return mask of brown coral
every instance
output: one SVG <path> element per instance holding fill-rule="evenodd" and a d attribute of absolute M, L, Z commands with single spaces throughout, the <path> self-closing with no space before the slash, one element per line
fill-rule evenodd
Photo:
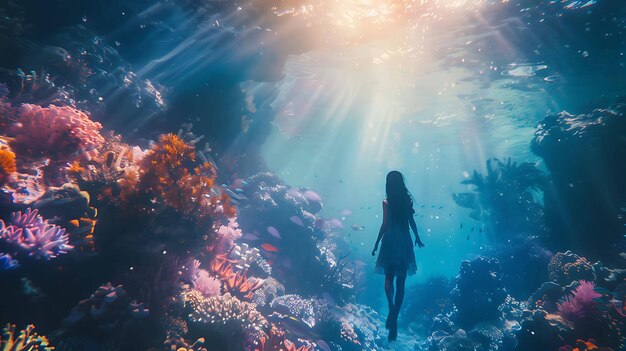
<path fill-rule="evenodd" d="M 10 179 L 11 175 L 15 173 L 17 169 L 16 168 L 15 155 L 12 151 L 2 149 L 0 152 L 0 186 L 4 185 Z"/>

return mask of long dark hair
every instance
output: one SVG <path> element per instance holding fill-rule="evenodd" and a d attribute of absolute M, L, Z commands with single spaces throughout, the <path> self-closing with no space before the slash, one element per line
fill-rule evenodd
<path fill-rule="evenodd" d="M 403 175 L 398 171 L 395 170 L 388 173 L 386 177 L 386 192 L 389 209 L 392 218 L 399 221 L 406 221 L 414 212 L 411 196 L 405 184 Z"/>

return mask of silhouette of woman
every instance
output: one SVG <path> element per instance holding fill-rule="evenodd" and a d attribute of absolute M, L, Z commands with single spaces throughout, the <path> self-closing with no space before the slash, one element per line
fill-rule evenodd
<path fill-rule="evenodd" d="M 389 307 L 389 313 L 385 326 L 389 330 L 388 341 L 396 340 L 397 334 L 397 319 L 404 297 L 406 275 L 414 275 L 416 271 L 416 264 L 413 246 L 409 231 L 409 225 L 415 235 L 415 242 L 420 248 L 425 246 L 419 237 L 415 221 L 413 217 L 414 211 L 410 194 L 406 188 L 402 174 L 397 171 L 390 171 L 386 178 L 386 200 L 383 200 L 383 221 L 372 253 L 374 257 L 382 239 L 382 244 L 375 268 L 376 273 L 385 274 L 385 290 Z M 394 299 L 394 276 L 396 280 L 396 291 Z"/>

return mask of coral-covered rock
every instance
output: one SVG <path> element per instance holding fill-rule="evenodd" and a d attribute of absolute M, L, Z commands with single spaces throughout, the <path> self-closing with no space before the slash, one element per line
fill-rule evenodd
<path fill-rule="evenodd" d="M 0 187 L 7 183 L 9 179 L 13 176 L 17 169 L 15 159 L 15 155 L 12 151 L 4 149 L 0 149 Z"/>
<path fill-rule="evenodd" d="M 598 345 L 597 341 L 593 339 L 589 339 L 588 341 L 583 341 L 585 340 L 578 339 L 576 343 L 576 347 L 574 347 L 567 345 L 559 348 L 559 351 L 613 351 L 613 349 L 606 347 L 602 347 Z"/>
<path fill-rule="evenodd" d="M 88 298 L 79 302 L 71 311 L 69 315 L 63 320 L 63 324 L 73 332 L 80 334 L 82 333 L 112 336 L 118 333 L 122 333 L 126 327 L 146 317 L 149 311 L 143 307 L 143 303 L 138 303 L 130 299 L 126 292 L 121 285 L 113 286 L 110 282 L 101 286 Z"/>
<path fill-rule="evenodd" d="M 563 286 L 569 285 L 571 282 L 582 280 L 591 281 L 595 281 L 596 277 L 594 272 L 593 265 L 584 258 L 577 255 L 570 251 L 560 252 L 553 256 L 548 266 L 549 275 L 551 280 Z"/>
<path fill-rule="evenodd" d="M 483 257 L 478 257 L 471 261 L 463 261 L 461 265 L 459 274 L 456 278 L 456 285 L 451 293 L 451 297 L 457 307 L 456 320 L 460 327 L 470 327 L 480 322 L 487 322 L 498 318 L 500 314 L 498 308 L 504 301 L 507 296 L 501 276 L 500 265 L 497 259 Z"/>

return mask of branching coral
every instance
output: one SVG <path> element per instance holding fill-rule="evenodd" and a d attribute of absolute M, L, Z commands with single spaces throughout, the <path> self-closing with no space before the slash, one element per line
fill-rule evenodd
<path fill-rule="evenodd" d="M 255 291 L 261 288 L 263 281 L 258 279 L 247 277 L 247 270 L 234 271 L 232 265 L 233 261 L 227 258 L 227 255 L 218 255 L 213 261 L 211 267 L 211 271 L 221 279 L 226 290 L 233 295 L 241 299 L 249 301 L 253 299 Z"/>
<path fill-rule="evenodd" d="M 16 329 L 16 325 L 8 323 L 3 329 L 3 333 L 0 336 L 0 349 L 3 351 L 50 351 L 54 350 L 54 347 L 50 345 L 47 338 L 34 332 L 35 326 L 31 324 L 26 327 L 26 329 L 20 330 L 18 336 L 15 335 Z"/>
<path fill-rule="evenodd" d="M 4 241 L 14 248 L 16 253 L 25 252 L 30 256 L 36 259 L 42 259 L 49 260 L 56 257 L 61 254 L 65 254 L 69 250 L 73 249 L 73 246 L 68 243 L 69 237 L 63 228 L 49 223 L 38 215 L 38 211 L 29 209 L 23 215 L 20 211 L 16 212 L 11 215 L 10 225 L 7 226 L 4 221 L 0 220 L 0 239 Z"/>
<path fill-rule="evenodd" d="M 253 351 L 313 351 L 315 346 L 312 344 L 305 344 L 298 347 L 296 344 L 285 338 L 285 333 L 274 324 L 273 323 L 268 334 L 261 337 L 259 341 L 259 345 L 254 347 Z"/>
<path fill-rule="evenodd" d="M 268 327 L 268 321 L 256 309 L 255 305 L 247 302 L 242 301 L 228 294 L 206 298 L 199 291 L 191 290 L 183 293 L 183 298 L 185 302 L 190 308 L 189 318 L 191 322 L 209 327 L 215 329 L 219 328 L 219 332 L 229 334 L 232 336 L 242 336 L 248 343 L 253 344 L 266 334 L 264 330 Z"/>
<path fill-rule="evenodd" d="M 141 162 L 137 175 L 127 175 L 123 183 L 123 196 L 130 201 L 138 200 L 144 210 L 152 211 L 160 206 L 167 206 L 177 210 L 187 217 L 200 219 L 220 215 L 228 217 L 235 216 L 236 208 L 230 204 L 230 199 L 226 193 L 217 194 L 214 185 L 216 174 L 216 169 L 210 162 L 203 162 L 197 166 L 195 149 L 174 134 L 165 134 L 148 150 Z"/>
<path fill-rule="evenodd" d="M 43 157 L 50 158 L 54 161 L 66 161 L 76 159 L 80 156 L 88 159 L 97 154 L 99 147 L 103 144 L 104 140 L 99 131 L 103 127 L 97 122 L 93 122 L 85 113 L 70 106 L 54 106 L 42 107 L 30 104 L 23 104 L 19 110 L 19 116 L 18 123 L 12 126 L 9 131 L 15 138 L 14 144 L 16 150 L 22 154 L 34 157 Z"/>

